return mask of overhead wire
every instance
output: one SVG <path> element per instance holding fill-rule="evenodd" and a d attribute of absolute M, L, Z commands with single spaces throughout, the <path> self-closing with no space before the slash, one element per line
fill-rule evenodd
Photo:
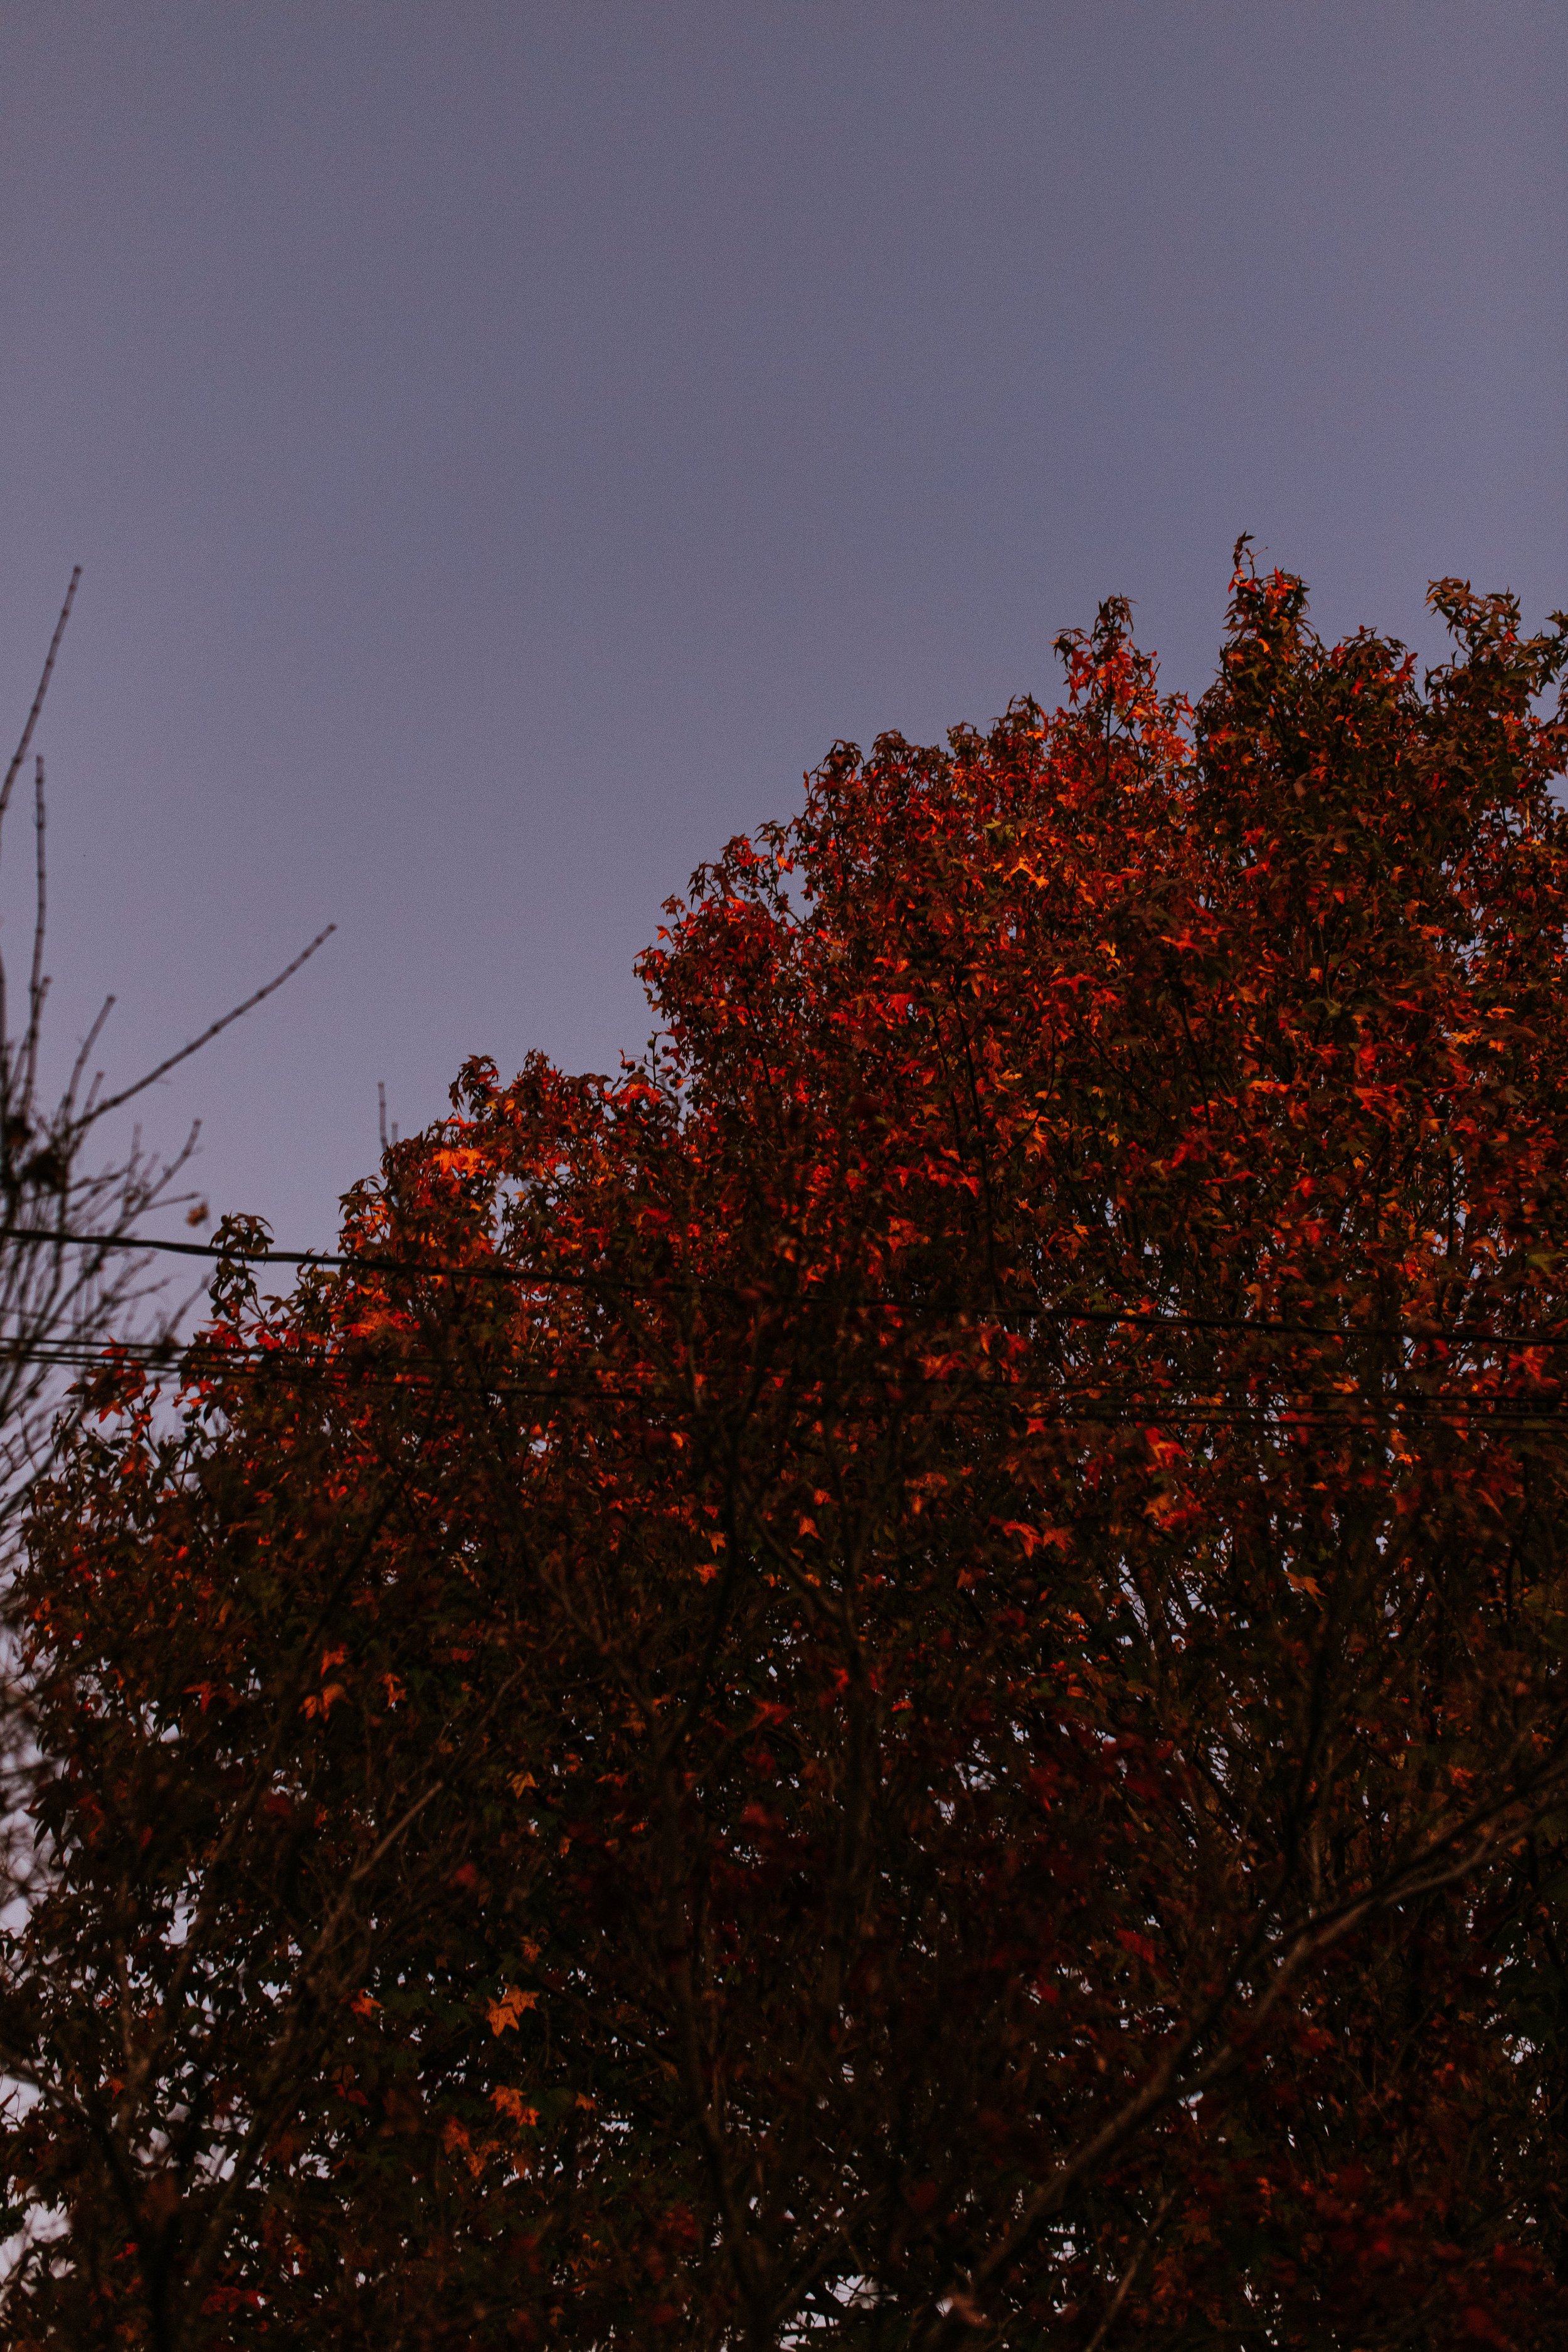
<path fill-rule="evenodd" d="M 1238 1378 L 1258 1382 L 1257 1367 L 1194 1370 L 1178 1394 L 1168 1385 L 1127 1389 L 1124 1372 L 1101 1387 L 1089 1367 L 1065 1368 L 1066 1382 L 1021 1382 L 998 1372 L 977 1380 L 960 1364 L 933 1372 L 895 1366 L 880 1370 L 861 1365 L 842 1384 L 850 1393 L 873 1389 L 892 1399 L 933 1391 L 948 1414 L 999 1408 L 1025 1415 L 1038 1427 L 1162 1425 L 1192 1429 L 1355 1430 L 1422 1423 L 1543 1430 L 1562 1425 L 1556 1398 L 1411 1389 L 1379 1396 L 1268 1381 L 1269 1394 L 1247 1402 L 1222 1392 Z M 120 1341 L 105 1349 L 61 1342 L 7 1345 L 0 1331 L 0 1359 L 67 1372 L 110 1374 L 119 1365 L 178 1375 L 183 1390 L 263 1377 L 337 1385 L 343 1392 L 438 1387 L 445 1392 L 558 1404 L 627 1404 L 664 1411 L 690 1402 L 679 1381 L 616 1385 L 610 1378 L 519 1380 L 515 1366 L 458 1373 L 451 1360 L 420 1349 L 356 1355 L 223 1339 Z M 34 1228 L 0 1227 L 0 1240 L 65 1248 L 161 1252 L 221 1265 L 280 1265 L 410 1279 L 502 1281 L 532 1290 L 572 1289 L 624 1297 L 721 1296 L 737 1303 L 759 1303 L 734 1283 L 679 1281 L 633 1282 L 609 1274 L 550 1274 L 496 1261 L 458 1265 L 377 1255 L 226 1249 L 220 1245 Z M 1502 1334 L 1475 1327 L 1324 1325 L 1268 1318 L 1028 1302 L 1026 1318 L 1062 1328 L 1120 1329 L 1130 1335 L 1193 1332 L 1329 1340 L 1543 1349 L 1568 1345 L 1568 1334 Z M 850 1318 L 868 1310 L 897 1313 L 906 1335 L 921 1302 L 890 1298 L 823 1299 L 819 1303 Z M 795 1370 L 791 1391 L 798 1404 L 822 1404 L 839 1383 Z M 810 1288 L 772 1303 L 807 1307 L 816 1303 Z"/>
<path fill-rule="evenodd" d="M 1337 1390 L 1279 1386 L 1273 1395 L 1251 1402 L 1214 1393 L 1100 1386 L 1082 1379 L 1061 1385 L 862 1367 L 837 1381 L 816 1372 L 781 1373 L 773 1402 L 787 1401 L 795 1411 L 852 1413 L 864 1409 L 868 1391 L 892 1403 L 931 1398 L 921 1408 L 952 1419 L 1001 1411 L 1023 1417 L 1035 1429 L 1080 1427 L 1377 1431 L 1422 1425 L 1545 1431 L 1563 1426 L 1563 1408 L 1555 1397 L 1423 1391 L 1360 1397 Z M 334 1388 L 344 1397 L 419 1391 L 552 1406 L 628 1406 L 669 1416 L 723 1409 L 724 1399 L 711 1390 L 700 1405 L 679 1376 L 624 1383 L 610 1378 L 519 1378 L 512 1367 L 458 1370 L 449 1360 L 416 1350 L 389 1360 L 275 1347 L 204 1346 L 199 1340 L 180 1350 L 156 1342 L 121 1343 L 103 1352 L 62 1348 L 29 1351 L 29 1359 L 65 1370 L 110 1375 L 120 1366 L 179 1375 L 181 1390 L 220 1391 L 231 1381 L 275 1380 L 301 1390 Z"/>
<path fill-rule="evenodd" d="M 0 1240 L 35 1245 L 175 1255 L 219 1265 L 275 1265 L 414 1278 L 499 1282 L 542 1291 L 560 1289 L 649 1298 L 710 1296 L 759 1304 L 755 1285 L 679 1277 L 632 1278 L 609 1271 L 547 1272 L 498 1261 L 457 1265 L 364 1253 L 337 1254 L 271 1248 L 247 1249 L 120 1234 L 82 1234 L 68 1231 L 0 1226 Z M 1536 1333 L 1499 1332 L 1477 1326 L 1421 1324 L 1348 1325 L 1309 1323 L 1288 1318 L 1243 1317 L 1126 1307 L 1035 1303 L 1026 1308 L 1038 1321 L 1070 1326 L 1225 1332 L 1337 1340 L 1414 1342 L 1531 1349 L 1568 1348 L 1568 1330 Z M 840 1312 L 910 1312 L 915 1301 L 874 1297 L 834 1303 Z M 801 1305 L 810 1291 L 775 1297 L 774 1304 Z"/>

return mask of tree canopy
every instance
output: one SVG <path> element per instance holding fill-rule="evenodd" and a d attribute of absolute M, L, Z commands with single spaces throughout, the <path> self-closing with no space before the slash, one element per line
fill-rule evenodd
<path fill-rule="evenodd" d="M 1455 656 L 1424 679 L 1398 644 L 1313 636 L 1300 582 L 1239 563 L 1217 681 L 1194 709 L 1163 695 L 1119 603 L 1062 643 L 1068 697 L 931 747 L 837 745 L 791 823 L 763 827 L 698 874 L 642 963 L 658 1033 L 613 1079 L 468 1065 L 446 1121 L 398 1145 L 345 1203 L 342 1262 L 260 1297 L 256 1230 L 230 1223 L 212 1313 L 171 1398 L 129 1351 L 106 1360 L 87 1423 L 37 1500 L 9 1605 L 24 1659 L 44 1880 L 3 1949 L 0 2061 L 18 2085 L 3 2142 L 15 2239 L 5 2321 L 18 2346 L 766 2347 L 1519 2347 L 1568 2340 L 1563 2158 L 1568 2063 L 1563 1359 L 1568 1347 L 1568 828 L 1559 809 L 1568 615 L 1530 637 L 1511 600 L 1436 583 Z"/>

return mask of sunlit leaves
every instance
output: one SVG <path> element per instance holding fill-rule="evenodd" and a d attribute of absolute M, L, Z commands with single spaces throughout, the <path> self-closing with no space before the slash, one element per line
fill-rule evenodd
<path fill-rule="evenodd" d="M 1564 1780 L 1562 1369 L 1568 1237 L 1568 839 L 1552 794 L 1563 738 L 1535 705 L 1562 664 L 1562 635 L 1522 638 L 1512 606 L 1442 583 L 1458 658 L 1423 688 L 1401 646 L 1313 638 L 1300 583 L 1240 568 L 1218 682 L 1194 712 L 1163 696 L 1118 604 L 1065 642 L 1067 707 L 1018 703 L 989 734 L 835 749 L 795 823 L 733 842 L 668 914 L 643 967 L 659 1027 L 647 1057 L 607 1080 L 468 1064 L 446 1122 L 398 1146 L 346 1204 L 347 1269 L 264 1307 L 236 1272 L 173 1438 L 122 1381 L 39 1511 L 26 1595 L 58 1889 L 13 1957 L 11 2034 L 45 2091 L 10 2145 L 24 2197 L 63 2200 L 66 2252 L 31 2270 L 26 2314 L 145 2341 L 162 2293 L 176 2343 L 222 2344 L 260 2296 L 279 2342 L 682 2344 L 1090 2345 L 1109 2322 L 1152 2347 L 1552 2341 L 1564 2324 L 1555 2157 L 1568 2089 L 1559 1973 Z M 151 2021 L 140 2105 L 109 2115 L 121 2183 L 75 2084 L 110 2074 L 121 1982 Z M 308 2081 L 277 2071 L 293 2003 L 317 2020 Z M 330 2012 L 300 1957 L 335 1918 Z M 68 1942 L 79 1955 L 68 1997 L 46 1964 Z"/>

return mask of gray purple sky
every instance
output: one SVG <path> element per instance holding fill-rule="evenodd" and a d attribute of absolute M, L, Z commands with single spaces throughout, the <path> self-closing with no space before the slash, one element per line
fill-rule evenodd
<path fill-rule="evenodd" d="M 17 729 L 71 563 L 86 576 L 47 716 L 57 1045 L 70 1047 L 105 990 L 120 995 L 105 1059 L 125 1076 L 264 978 L 329 919 L 338 935 L 289 989 L 147 1101 L 148 1130 L 167 1145 L 202 1117 L 201 1185 L 215 1207 L 263 1213 L 285 1244 L 331 1242 L 340 1192 L 375 1163 L 377 1080 L 405 1131 L 436 1115 L 466 1054 L 608 1069 L 648 1026 L 630 967 L 669 893 L 732 832 L 798 804 L 801 774 L 836 739 L 985 721 L 1023 689 L 1056 698 L 1052 635 L 1125 592 L 1171 685 L 1196 692 L 1211 675 L 1234 537 L 1309 577 L 1325 633 L 1369 622 L 1436 651 L 1421 597 L 1435 572 L 1515 588 L 1532 619 L 1568 601 L 1568 33 L 1562 0 L 902 0 L 899 3 L 300 0 L 5 0 L 0 11 L 0 713 Z M 19 828 L 1 898 L 13 963 L 22 950 Z"/>

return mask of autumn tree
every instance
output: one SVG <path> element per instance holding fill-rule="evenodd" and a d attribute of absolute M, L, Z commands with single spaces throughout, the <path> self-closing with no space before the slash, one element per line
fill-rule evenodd
<path fill-rule="evenodd" d="M 50 1777 L 38 1801 L 50 1885 L 4 1957 L 0 2056 L 32 2095 L 5 2143 L 15 2210 L 49 2216 L 8 2293 L 16 2342 L 120 2344 L 855 2346 L 1533 2347 L 1568 2340 L 1561 1886 L 1568 1883 L 1561 1359 L 1568 1336 L 1565 728 L 1541 702 L 1568 661 L 1568 617 L 1530 638 L 1511 600 L 1437 583 L 1456 656 L 1424 680 L 1396 644 L 1313 637 L 1300 583 L 1239 565 L 1218 679 L 1195 709 L 1163 697 L 1117 604 L 1064 641 L 1066 707 L 1017 703 L 989 734 L 836 749 L 795 821 L 729 845 L 644 960 L 659 1039 L 613 1081 L 468 1065 L 447 1122 L 398 1147 L 346 1205 L 342 1260 L 263 1300 L 237 1229 L 171 1427 L 133 1366 L 106 1369 L 86 1429 L 36 1506 L 16 1610 Z"/>
<path fill-rule="evenodd" d="M 32 803 L 25 880 L 32 901 L 26 962 L 19 971 L 0 954 L 0 1591 L 13 1566 L 16 1524 L 38 1479 L 77 1428 L 76 1381 L 110 1343 L 136 1344 L 144 1359 L 173 1360 L 179 1310 L 138 1241 L 152 1213 L 192 1207 L 196 1196 L 180 1188 L 190 1169 L 197 1130 L 167 1153 L 150 1148 L 124 1120 L 152 1087 L 271 994 L 323 943 L 325 932 L 272 980 L 141 1074 L 113 1083 L 94 1065 L 115 1000 L 108 998 L 53 1082 L 48 1016 L 47 795 L 38 731 L 81 576 L 73 571 L 15 751 L 0 776 L 0 850 L 11 851 L 22 803 Z M 37 1821 L 28 1818 L 40 1769 L 32 1698 L 7 1633 L 0 1629 L 0 1916 L 15 1926 L 37 1888 Z"/>
<path fill-rule="evenodd" d="M 142 1313 L 163 1290 L 132 1244 L 153 1210 L 186 1207 L 196 1196 L 175 1190 L 190 1168 L 197 1130 L 169 1154 L 148 1149 L 138 1129 L 126 1138 L 118 1115 L 279 988 L 331 935 L 325 931 L 278 975 L 153 1066 L 117 1085 L 93 1066 L 115 1001 L 107 997 L 68 1065 L 57 1090 L 49 1089 L 46 1013 L 52 982 L 46 967 L 47 879 L 45 769 L 36 739 L 81 576 L 72 573 L 18 742 L 0 781 L 0 849 L 19 784 L 31 804 L 33 836 L 26 866 L 34 907 L 25 981 L 0 959 L 0 1526 L 13 1514 L 57 1439 L 66 1391 L 59 1377 L 89 1364 L 107 1339 L 166 1332 L 170 1317 Z"/>

